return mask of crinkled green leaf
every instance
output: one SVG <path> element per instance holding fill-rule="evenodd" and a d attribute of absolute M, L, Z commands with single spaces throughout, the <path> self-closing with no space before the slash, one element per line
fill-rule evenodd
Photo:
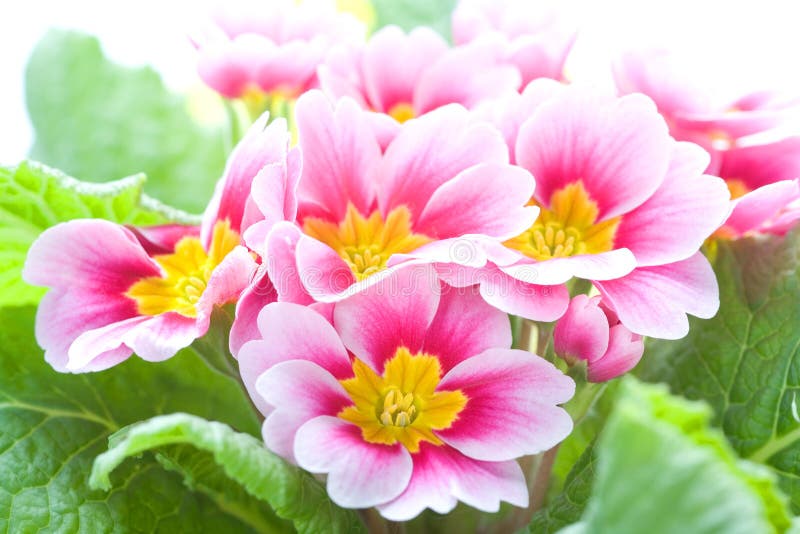
<path fill-rule="evenodd" d="M 765 464 L 778 473 L 783 489 L 790 495 L 794 512 L 800 512 L 800 423 L 796 416 L 796 399 L 800 389 L 800 229 L 784 237 L 757 237 L 719 244 L 715 264 L 720 287 L 720 310 L 716 317 L 708 321 L 692 320 L 690 335 L 676 342 L 650 341 L 639 373 L 646 380 L 667 382 L 673 391 L 689 398 L 706 400 L 715 410 L 714 424 L 720 426 L 740 456 Z"/>
<path fill-rule="evenodd" d="M 0 168 L 0 240 L 3 244 L 0 254 L 0 306 L 32 304 L 38 302 L 45 290 L 27 285 L 21 280 L 21 272 L 29 247 L 43 230 L 60 222 L 78 218 L 101 218 L 124 224 L 148 225 L 164 223 L 169 221 L 184 222 L 197 222 L 185 213 L 168 208 L 142 194 L 145 176 L 140 174 L 105 184 L 94 184 L 78 181 L 58 171 L 33 162 L 25 162 L 14 168 Z"/>
<path fill-rule="evenodd" d="M 683 532 L 717 534 L 785 532 L 791 525 L 787 500 L 777 489 L 776 477 L 765 467 L 738 458 L 721 432 L 710 427 L 711 411 L 707 404 L 683 400 L 669 395 L 665 386 L 639 384 L 632 378 L 624 382 L 614 410 L 598 442 L 596 476 L 590 501 L 579 524 L 568 528 L 564 532 L 632 534 L 646 531 L 650 534 Z"/>
<path fill-rule="evenodd" d="M 292 520 L 299 532 L 337 532 L 346 533 L 363 531 L 363 525 L 354 511 L 341 509 L 330 501 L 321 485 L 308 474 L 284 461 L 267 450 L 261 441 L 249 435 L 234 432 L 229 426 L 185 414 L 174 414 L 154 418 L 125 429 L 111 439 L 109 450 L 96 459 L 90 481 L 93 488 L 111 489 L 109 474 L 127 458 L 149 450 L 159 451 L 157 457 L 170 469 L 180 472 L 187 480 L 190 486 L 218 500 L 258 510 L 258 501 L 264 509 L 269 505 L 282 517 Z M 242 499 L 242 487 L 249 499 Z M 169 445 L 182 445 L 177 450 Z"/>
<path fill-rule="evenodd" d="M 117 367 L 99 373 L 72 375 L 56 373 L 47 365 L 33 338 L 34 308 L 0 308 L 0 532 L 56 532 L 60 534 L 82 532 L 251 532 L 256 529 L 249 519 L 198 491 L 187 490 L 180 475 L 167 471 L 148 453 L 139 462 L 126 464 L 112 475 L 114 490 L 108 493 L 89 489 L 88 480 L 94 458 L 105 450 L 109 436 L 126 426 L 148 417 L 180 411 L 222 421 L 241 431 L 258 435 L 259 424 L 240 386 L 230 378 L 209 369 L 190 348 L 163 363 L 147 363 L 135 357 Z"/>
<path fill-rule="evenodd" d="M 451 14 L 456 4 L 456 0 L 372 0 L 374 6 L 379 27 L 392 24 L 399 26 L 406 31 L 410 31 L 414 28 L 420 26 L 429 26 L 444 36 L 449 37 L 451 33 Z"/>
<path fill-rule="evenodd" d="M 224 167 L 225 149 L 222 130 L 198 126 L 189 114 L 185 99 L 167 91 L 158 75 L 150 68 L 127 68 L 116 65 L 105 58 L 96 38 L 70 31 L 51 30 L 37 45 L 29 61 L 26 74 L 26 102 L 35 133 L 35 142 L 31 152 L 32 158 L 58 168 L 83 180 L 104 182 L 143 171 L 150 178 L 144 190 L 163 201 L 196 213 L 203 210 Z"/>

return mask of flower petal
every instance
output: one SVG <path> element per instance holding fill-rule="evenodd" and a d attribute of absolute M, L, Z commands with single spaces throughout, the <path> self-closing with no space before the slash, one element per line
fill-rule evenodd
<path fill-rule="evenodd" d="M 491 461 L 506 461 L 525 455 L 538 453 L 550 448 L 565 438 L 572 431 L 572 420 L 565 410 L 557 406 L 568 401 L 574 395 L 575 386 L 573 381 L 544 359 L 525 351 L 506 349 L 490 349 L 457 365 L 444 376 L 437 389 L 441 391 L 460 390 L 469 398 L 466 406 L 451 427 L 437 432 L 438 437 L 465 455 L 478 460 Z"/>
<path fill-rule="evenodd" d="M 413 467 L 410 453 L 400 443 L 390 446 L 365 442 L 358 427 L 335 417 L 320 416 L 304 424 L 296 434 L 294 453 L 298 464 L 304 469 L 313 473 L 327 473 L 327 493 L 337 505 L 352 508 L 366 508 L 385 503 L 395 498 L 405 490 L 411 477 Z"/>
<path fill-rule="evenodd" d="M 568 310 L 555 326 L 553 333 L 553 341 L 556 354 L 569 361 L 577 359 L 592 362 L 603 356 L 609 347 L 609 322 L 604 312 L 599 308 L 598 303 L 599 298 L 590 298 L 585 295 L 576 295 L 570 302 Z"/>
<path fill-rule="evenodd" d="M 786 180 L 766 185 L 746 194 L 735 201 L 733 209 L 724 226 L 724 231 L 731 232 L 736 236 L 740 236 L 752 231 L 758 231 L 766 224 L 777 217 L 788 204 L 800 198 L 800 185 L 797 180 Z"/>
<path fill-rule="evenodd" d="M 618 324 L 610 328 L 608 349 L 602 358 L 589 363 L 587 370 L 587 379 L 592 382 L 602 382 L 610 380 L 630 371 L 639 363 L 644 351 L 644 343 L 641 336 L 631 333 L 623 324 Z"/>
<path fill-rule="evenodd" d="M 382 516 L 393 521 L 409 521 L 428 508 L 440 514 L 446 514 L 453 510 L 459 501 L 485 512 L 498 512 L 501 500 L 524 508 L 528 503 L 528 493 L 523 472 L 516 461 L 488 462 L 474 460 L 447 446 L 435 446 L 422 442 L 419 453 L 413 455 L 413 472 L 408 487 L 400 496 L 386 504 L 377 506 Z"/>
<path fill-rule="evenodd" d="M 538 321 L 554 321 L 563 315 L 567 308 L 569 301 L 569 295 L 565 286 L 561 284 L 555 285 L 537 285 L 520 280 L 507 274 L 500 269 L 492 266 L 481 271 L 480 291 L 483 298 L 491 305 L 507 313 Z"/>
<path fill-rule="evenodd" d="M 237 301 L 234 321 L 231 327 L 229 339 L 229 348 L 234 358 L 238 358 L 238 352 L 245 343 L 252 340 L 260 339 L 260 333 L 258 329 L 257 318 L 261 310 L 268 304 L 278 300 L 278 295 L 263 265 L 262 265 L 256 274 L 253 281 L 245 290 Z"/>

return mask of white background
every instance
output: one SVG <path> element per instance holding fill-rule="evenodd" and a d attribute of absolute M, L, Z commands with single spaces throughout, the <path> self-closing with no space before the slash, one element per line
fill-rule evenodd
<path fill-rule="evenodd" d="M 780 87 L 800 95 L 800 0 L 587 0 L 573 5 L 572 13 L 582 24 L 583 32 L 569 65 L 569 71 L 575 78 L 607 83 L 607 60 L 619 47 L 648 42 L 667 43 L 687 58 L 687 68 L 723 93 L 736 93 L 765 86 Z M 150 64 L 162 73 L 168 85 L 178 90 L 187 90 L 199 83 L 194 72 L 194 52 L 185 35 L 202 20 L 212 0 L 139 0 L 134 2 L 31 0 L 20 2 L 6 0 L 2 3 L 0 36 L 0 163 L 15 163 L 24 158 L 32 141 L 32 133 L 25 113 L 23 80 L 25 62 L 37 40 L 51 27 L 80 29 L 98 36 L 107 54 L 116 61 L 130 65 Z"/>

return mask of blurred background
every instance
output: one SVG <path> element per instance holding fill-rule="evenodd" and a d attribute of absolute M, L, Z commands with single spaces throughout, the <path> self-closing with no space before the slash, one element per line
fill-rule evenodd
<path fill-rule="evenodd" d="M 800 52 L 800 3 L 796 0 L 646 0 L 581 0 L 562 3 L 582 25 L 583 30 L 566 70 L 572 78 L 608 84 L 608 60 L 618 48 L 638 43 L 667 43 L 683 55 L 697 77 L 709 80 L 721 94 L 733 88 L 739 94 L 744 88 L 777 87 L 800 93 L 800 68 L 797 63 Z M 142 0 L 134 2 L 30 0 L 5 7 L 4 29 L 0 34 L 0 64 L 3 73 L 0 88 L 0 117 L 4 126 L 0 132 L 0 164 L 15 164 L 28 155 L 33 139 L 33 132 L 25 108 L 25 65 L 38 40 L 51 28 L 75 29 L 97 36 L 105 53 L 112 61 L 129 66 L 151 65 L 162 77 L 168 87 L 178 92 L 192 94 L 191 104 L 207 108 L 201 113 L 208 121 L 221 120 L 225 117 L 216 110 L 214 97 L 203 89 L 195 73 L 194 51 L 186 35 L 201 22 L 214 2 L 210 0 Z M 59 92 L 59 87 L 52 86 L 47 91 Z M 454 0 L 438 0 L 451 6 Z"/>

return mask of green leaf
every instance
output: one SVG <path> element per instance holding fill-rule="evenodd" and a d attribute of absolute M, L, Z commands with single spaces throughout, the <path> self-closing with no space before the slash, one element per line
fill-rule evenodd
<path fill-rule="evenodd" d="M 269 504 L 281 517 L 292 520 L 299 532 L 363 532 L 363 525 L 354 511 L 340 509 L 329 500 L 323 487 L 309 475 L 266 450 L 262 442 L 249 435 L 234 432 L 230 427 L 186 414 L 175 414 L 154 418 L 127 428 L 111 438 L 109 450 L 96 459 L 89 483 L 94 488 L 111 489 L 109 474 L 127 458 L 147 450 L 156 450 L 162 463 L 179 472 L 189 481 L 189 485 L 219 501 L 231 502 L 240 507 L 249 500 L 247 509 L 258 511 L 258 502 Z M 241 496 L 242 487 L 251 499 L 243 500 Z M 206 459 L 198 463 L 196 456 Z M 178 449 L 166 446 L 181 445 Z M 212 466 L 207 461 L 213 458 Z"/>
<path fill-rule="evenodd" d="M 168 92 L 157 74 L 150 68 L 126 68 L 113 64 L 104 57 L 97 39 L 75 32 L 52 30 L 37 45 L 28 63 L 26 75 L 26 102 L 35 133 L 31 157 L 87 181 L 107 181 L 143 171 L 150 178 L 145 191 L 164 201 L 192 212 L 201 212 L 213 192 L 214 183 L 223 171 L 225 156 L 224 138 L 221 130 L 202 127 L 194 122 L 183 98 Z"/>
<path fill-rule="evenodd" d="M 451 35 L 451 14 L 456 4 L 456 0 L 373 0 L 379 28 L 391 24 L 397 25 L 405 31 L 409 31 L 418 26 L 429 26 L 447 38 Z"/>
<path fill-rule="evenodd" d="M 689 532 L 696 534 L 723 532 L 727 533 L 785 532 L 791 525 L 785 497 L 779 493 L 774 475 L 762 466 L 738 459 L 722 433 L 708 427 L 712 412 L 707 405 L 670 396 L 665 387 L 640 384 L 631 378 L 623 383 L 616 407 L 604 430 L 597 447 L 597 471 L 591 498 L 580 523 L 563 532 L 634 534 L 645 530 L 650 534 Z"/>
<path fill-rule="evenodd" d="M 39 301 L 45 289 L 26 285 L 21 278 L 21 272 L 29 247 L 42 231 L 60 222 L 78 218 L 102 218 L 123 224 L 148 225 L 170 222 L 198 222 L 186 214 L 166 207 L 142 194 L 145 176 L 140 174 L 105 184 L 93 184 L 82 182 L 34 162 L 25 162 L 12 169 L 0 167 L 0 241 L 3 245 L 0 255 L 0 306 L 33 304 Z"/>
<path fill-rule="evenodd" d="M 800 511 L 800 428 L 795 409 L 800 380 L 800 228 L 785 237 L 758 237 L 719 243 L 715 265 L 720 287 L 720 310 L 716 317 L 708 321 L 692 320 L 689 336 L 677 342 L 649 341 L 640 374 L 647 381 L 665 381 L 673 391 L 688 398 L 706 400 L 715 410 L 714 424 L 720 426 L 740 456 L 766 464 L 780 476 L 781 485 L 790 497 L 795 514 Z"/>
<path fill-rule="evenodd" d="M 188 348 L 164 363 L 147 363 L 135 357 L 112 369 L 94 374 L 67 375 L 54 372 L 46 363 L 32 336 L 34 308 L 0 308 L 0 481 L 0 532 L 252 532 L 254 528 L 247 515 L 240 515 L 199 491 L 188 491 L 179 475 L 165 471 L 150 453 L 116 471 L 111 479 L 115 489 L 108 493 L 89 489 L 88 478 L 94 458 L 105 450 L 108 436 L 137 421 L 165 413 L 184 412 L 224 422 L 241 431 L 259 435 L 259 423 L 243 391 L 235 381 L 211 370 Z"/>

